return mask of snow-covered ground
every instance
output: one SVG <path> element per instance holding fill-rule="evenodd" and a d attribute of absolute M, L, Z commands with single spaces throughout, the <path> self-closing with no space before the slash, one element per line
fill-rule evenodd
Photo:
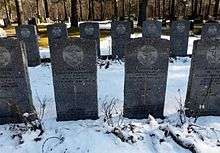
<path fill-rule="evenodd" d="M 37 99 L 46 99 L 46 108 L 43 120 L 43 125 L 45 132 L 41 137 L 40 135 L 41 140 L 37 142 L 33 140 L 38 136 L 39 132 L 27 131 L 22 133 L 22 139 L 23 143 L 19 144 L 18 136 L 13 139 L 12 136 L 21 131 L 11 125 L 0 125 L 0 153 L 58 153 L 190 153 L 190 151 L 182 148 L 172 140 L 170 136 L 166 137 L 161 129 L 163 127 L 168 127 L 182 138 L 186 142 L 190 144 L 193 143 L 197 149 L 197 152 L 206 153 L 220 153 L 220 148 L 217 144 L 220 137 L 220 117 L 215 117 L 211 116 L 205 117 L 200 117 L 197 122 L 198 127 L 195 127 L 198 133 L 187 133 L 189 121 L 180 128 L 176 127 L 175 125 L 178 121 L 176 114 L 178 107 L 177 99 L 180 97 L 178 90 L 180 90 L 182 99 L 184 101 L 186 93 L 190 66 L 190 58 L 180 58 L 169 63 L 168 78 L 164 114 L 169 117 L 163 121 L 151 119 L 150 121 L 146 119 L 142 120 L 134 120 L 124 119 L 124 125 L 135 125 L 135 131 L 129 131 L 125 132 L 125 135 L 132 135 L 136 141 L 135 143 L 127 142 L 123 142 L 113 134 L 108 132 L 112 129 L 103 122 L 102 105 L 103 102 L 111 100 L 113 98 L 117 98 L 117 110 L 122 110 L 123 101 L 124 75 L 124 63 L 111 62 L 110 68 L 106 69 L 97 67 L 97 74 L 99 111 L 100 119 L 95 121 L 88 120 L 82 121 L 56 122 L 56 114 L 52 76 L 50 63 L 49 65 L 44 64 L 34 68 L 29 68 L 29 73 L 34 104 L 39 113 L 41 106 Z M 110 37 L 101 40 L 101 49 L 104 54 L 108 54 L 111 42 Z M 193 40 L 198 39 L 194 37 L 190 37 L 188 52 L 188 54 L 191 54 Z M 41 49 L 41 57 L 49 57 L 49 49 Z M 135 34 L 131 37 L 139 37 L 141 34 Z M 204 137 L 204 141 L 199 137 L 201 133 Z M 115 116 L 115 123 L 117 123 L 118 116 Z M 170 39 L 166 36 L 163 36 L 163 38 Z"/>

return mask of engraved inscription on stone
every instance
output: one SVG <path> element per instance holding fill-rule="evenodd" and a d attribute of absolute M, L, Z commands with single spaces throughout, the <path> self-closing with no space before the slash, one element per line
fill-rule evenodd
<path fill-rule="evenodd" d="M 57 38 L 57 37 L 61 37 L 62 30 L 58 27 L 54 27 L 52 30 L 52 32 L 53 36 Z"/>
<path fill-rule="evenodd" d="M 182 23 L 178 23 L 176 27 L 178 31 L 178 32 L 183 33 L 185 30 L 185 25 Z"/>
<path fill-rule="evenodd" d="M 30 37 L 31 32 L 30 31 L 30 30 L 26 28 L 22 28 L 20 32 L 22 37 L 26 38 Z"/>
<path fill-rule="evenodd" d="M 147 27 L 147 31 L 150 33 L 152 33 L 152 34 L 157 32 L 157 28 L 155 24 L 150 23 Z"/>
<path fill-rule="evenodd" d="M 0 67 L 6 67 L 11 61 L 11 55 L 7 49 L 2 47 L 0 47 Z"/>
<path fill-rule="evenodd" d="M 212 35 L 215 35 L 217 32 L 217 27 L 213 25 L 214 26 L 210 26 L 208 29 L 208 33 Z"/>
<path fill-rule="evenodd" d="M 119 24 L 116 28 L 116 32 L 120 35 L 125 34 L 126 30 L 126 28 L 123 24 Z"/>
<path fill-rule="evenodd" d="M 210 63 L 208 64 L 219 64 L 220 62 L 220 48 L 217 48 L 216 46 L 212 46 L 208 49 L 206 57 L 208 62 Z"/>
<path fill-rule="evenodd" d="M 85 34 L 90 36 L 93 35 L 93 34 L 95 30 L 93 26 L 89 25 L 88 25 L 84 28 Z"/>
<path fill-rule="evenodd" d="M 157 60 L 158 58 L 158 54 L 157 49 L 152 46 L 148 46 L 146 45 L 142 47 L 138 50 L 137 57 L 138 61 L 143 65 L 147 65 L 146 66 L 154 64 Z"/>
<path fill-rule="evenodd" d="M 64 48 L 63 53 L 63 59 L 68 65 L 72 67 L 76 67 L 77 66 L 83 62 L 84 56 L 83 52 L 81 48 L 75 45 L 71 45 L 73 46 L 68 46 Z"/>

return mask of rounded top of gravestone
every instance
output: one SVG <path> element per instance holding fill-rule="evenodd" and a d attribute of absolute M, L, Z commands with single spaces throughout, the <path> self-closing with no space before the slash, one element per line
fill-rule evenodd
<path fill-rule="evenodd" d="M 21 36 L 24 38 L 29 38 L 31 34 L 30 30 L 27 28 L 22 28 L 20 31 Z"/>
<path fill-rule="evenodd" d="M 220 64 L 220 47 L 218 46 L 212 45 L 214 46 L 209 47 L 207 53 L 206 57 L 208 62 L 210 62 L 208 63 L 212 65 L 216 65 Z"/>
<path fill-rule="evenodd" d="M 0 67 L 3 68 L 1 67 L 6 67 L 11 61 L 11 55 L 9 51 L 5 48 L 4 47 L 0 47 Z"/>
<path fill-rule="evenodd" d="M 207 32 L 211 35 L 215 35 L 217 32 L 218 31 L 216 26 L 214 25 L 210 25 L 208 28 Z"/>
<path fill-rule="evenodd" d="M 84 29 L 85 33 L 85 34 L 90 36 L 93 35 L 95 30 L 93 26 L 91 25 L 86 25 Z"/>
<path fill-rule="evenodd" d="M 157 32 L 157 28 L 155 24 L 153 23 L 149 23 L 147 27 L 147 31 L 150 33 L 156 33 Z"/>
<path fill-rule="evenodd" d="M 177 22 L 176 28 L 178 32 L 183 33 L 185 31 L 185 27 L 186 28 L 184 23 L 179 22 L 178 24 Z"/>
<path fill-rule="evenodd" d="M 62 36 L 62 29 L 59 27 L 54 27 L 52 30 L 52 34 L 54 38 L 58 38 Z"/>
<path fill-rule="evenodd" d="M 79 46 L 73 45 L 69 46 L 68 46 L 64 48 L 63 53 L 63 59 L 69 66 L 74 67 L 78 66 L 82 63 L 84 58 L 84 54 L 82 50 Z"/>
<path fill-rule="evenodd" d="M 157 49 L 150 45 L 150 46 L 148 45 L 144 45 L 144 46 L 138 49 L 137 58 L 137 59 L 139 62 L 140 63 L 145 66 L 151 65 L 153 64 L 157 61 L 158 57 L 158 53 Z"/>
<path fill-rule="evenodd" d="M 123 24 L 119 24 L 118 26 L 117 24 L 116 31 L 119 35 L 121 35 L 125 34 L 126 30 L 126 28 Z"/>

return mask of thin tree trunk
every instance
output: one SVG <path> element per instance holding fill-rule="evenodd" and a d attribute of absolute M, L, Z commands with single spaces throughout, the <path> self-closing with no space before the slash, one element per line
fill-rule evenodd
<path fill-rule="evenodd" d="M 18 25 L 24 24 L 23 23 L 24 21 L 23 12 L 21 0 L 15 0 L 16 11 L 17 15 L 17 19 Z"/>
<path fill-rule="evenodd" d="M 160 18 L 160 0 L 158 0 L 157 8 L 158 6 L 157 10 L 158 8 L 158 18 Z"/>
<path fill-rule="evenodd" d="M 37 14 L 36 14 L 38 18 L 39 16 L 39 0 L 36 0 L 36 8 Z"/>
<path fill-rule="evenodd" d="M 163 9 L 163 19 L 165 19 L 165 10 L 166 12 L 165 4 L 165 0 L 163 0 L 162 8 L 163 6 L 162 11 Z"/>
<path fill-rule="evenodd" d="M 199 7 L 200 5 L 199 10 L 199 15 L 202 15 L 202 6 L 203 0 L 200 0 L 200 4 Z"/>
<path fill-rule="evenodd" d="M 118 16 L 118 12 L 117 1 L 115 0 L 113 0 L 114 10 L 114 17 L 117 21 Z"/>
<path fill-rule="evenodd" d="M 47 0 L 43 0 L 44 4 L 45 13 L 46 15 L 46 19 L 49 18 L 49 12 L 48 5 L 48 1 Z"/>
<path fill-rule="evenodd" d="M 175 0 L 171 0 L 171 21 L 175 20 Z"/>
<path fill-rule="evenodd" d="M 78 20 L 77 5 L 77 0 L 71 0 L 71 27 L 78 27 Z"/>
<path fill-rule="evenodd" d="M 220 0 L 215 0 L 215 4 L 213 14 L 214 18 L 215 17 L 219 16 L 217 15 L 220 14 L 218 11 L 219 10 L 219 6 Z"/>
<path fill-rule="evenodd" d="M 125 0 L 122 0 L 122 16 L 124 19 L 125 15 Z"/>
<path fill-rule="evenodd" d="M 100 0 L 100 9 L 101 7 L 100 14 L 100 19 L 103 20 L 103 4 L 102 0 Z"/>
<path fill-rule="evenodd" d="M 83 1 L 79 0 L 80 13 L 80 20 L 84 20 L 81 18 L 83 18 L 82 9 L 82 2 Z"/>
<path fill-rule="evenodd" d="M 64 9 L 65 19 L 63 20 L 68 21 L 68 16 L 67 12 L 66 3 L 67 2 L 63 1 L 63 5 Z"/>
<path fill-rule="evenodd" d="M 5 11 L 6 15 L 8 21 L 10 22 L 10 20 L 7 6 L 7 2 L 8 1 L 4 0 Z"/>
<path fill-rule="evenodd" d="M 194 13 L 193 15 L 194 11 L 194 0 L 191 0 L 191 15 L 193 18 Z"/>
<path fill-rule="evenodd" d="M 139 0 L 139 11 L 138 22 L 138 26 L 142 26 L 144 20 L 145 22 L 146 19 L 146 9 L 148 4 L 148 0 Z"/>
<path fill-rule="evenodd" d="M 197 7 L 198 3 L 198 0 L 195 0 L 194 3 L 193 17 L 194 18 L 196 18 L 198 14 L 197 13 L 197 9 L 198 5 Z"/>
<path fill-rule="evenodd" d="M 208 18 L 210 12 L 211 4 L 211 0 L 209 0 L 209 2 L 206 14 L 206 18 Z"/>

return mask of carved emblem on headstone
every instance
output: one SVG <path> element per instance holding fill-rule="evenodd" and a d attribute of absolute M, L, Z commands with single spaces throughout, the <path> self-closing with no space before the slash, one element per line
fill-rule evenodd
<path fill-rule="evenodd" d="M 157 32 L 157 28 L 155 24 L 150 23 L 147 27 L 147 31 L 150 33 L 156 33 Z"/>
<path fill-rule="evenodd" d="M 31 33 L 29 29 L 25 28 L 22 28 L 20 32 L 22 37 L 27 38 L 29 37 Z"/>
<path fill-rule="evenodd" d="M 69 65 L 73 67 L 77 66 L 82 63 L 83 59 L 84 59 L 84 55 L 82 49 L 80 47 L 73 45 L 72 46 L 68 46 L 64 48 L 63 53 L 63 60 Z"/>
<path fill-rule="evenodd" d="M 208 49 L 206 57 L 210 65 L 211 64 L 219 64 L 220 62 L 220 48 L 217 48 L 216 46 L 212 46 Z"/>
<path fill-rule="evenodd" d="M 157 60 L 158 58 L 158 54 L 157 49 L 152 46 L 145 46 L 147 45 L 144 46 L 139 49 L 138 48 L 137 58 L 139 62 L 143 65 L 150 65 L 154 64 Z"/>
<path fill-rule="evenodd" d="M 6 67 L 11 61 L 11 55 L 7 49 L 3 47 L 0 47 L 0 67 Z"/>
<path fill-rule="evenodd" d="M 59 27 L 55 27 L 52 29 L 52 33 L 55 38 L 61 37 L 62 31 Z"/>
<path fill-rule="evenodd" d="M 177 23 L 177 26 L 176 27 L 178 32 L 183 33 L 185 30 L 185 25 L 182 23 Z"/>
<path fill-rule="evenodd" d="M 126 27 L 124 25 L 120 24 L 116 27 L 116 32 L 120 35 L 125 34 L 126 30 Z"/>
<path fill-rule="evenodd" d="M 94 31 L 95 31 L 94 27 L 92 25 L 88 25 L 86 26 L 85 26 L 84 30 L 86 35 L 91 35 L 89 36 L 93 35 Z"/>
<path fill-rule="evenodd" d="M 213 25 L 208 28 L 208 33 L 212 35 L 215 35 L 217 32 L 217 27 Z"/>

